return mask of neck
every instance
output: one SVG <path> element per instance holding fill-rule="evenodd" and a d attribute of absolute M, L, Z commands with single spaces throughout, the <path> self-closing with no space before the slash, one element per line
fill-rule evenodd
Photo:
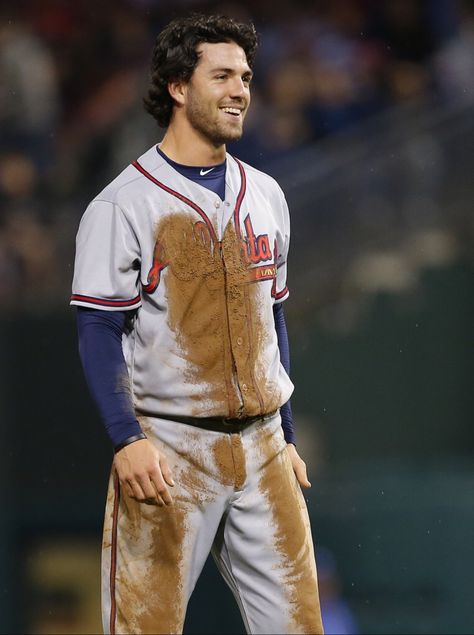
<path fill-rule="evenodd" d="M 174 161 L 183 165 L 196 166 L 207 166 L 220 164 L 226 159 L 226 149 L 225 144 L 216 146 L 206 138 L 201 135 L 193 128 L 189 124 L 177 126 L 172 121 L 166 132 L 160 145 L 161 151 Z"/>

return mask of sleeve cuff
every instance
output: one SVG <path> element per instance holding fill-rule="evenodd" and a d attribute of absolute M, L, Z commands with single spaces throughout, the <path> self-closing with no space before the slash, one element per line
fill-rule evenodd
<path fill-rule="evenodd" d="M 80 294 L 73 294 L 70 300 L 70 304 L 90 308 L 100 309 L 112 311 L 115 310 L 127 310 L 137 308 L 141 305 L 141 299 L 140 295 L 135 296 L 134 298 L 122 300 L 116 300 L 106 299 Z"/>
<path fill-rule="evenodd" d="M 114 450 L 115 454 L 125 447 L 126 446 L 131 444 L 139 440 L 142 440 L 147 438 L 144 432 L 139 433 L 139 434 L 131 436 L 127 438 L 116 446 L 115 446 Z"/>

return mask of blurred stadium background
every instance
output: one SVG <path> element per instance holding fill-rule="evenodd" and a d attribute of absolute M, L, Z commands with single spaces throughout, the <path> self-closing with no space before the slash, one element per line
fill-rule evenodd
<path fill-rule="evenodd" d="M 68 306 L 77 225 L 87 202 L 123 167 L 162 136 L 141 106 L 154 36 L 171 17 L 192 10 L 216 11 L 255 21 L 261 41 L 245 138 L 230 151 L 274 175 L 285 189 L 292 213 L 291 297 L 285 308 L 292 347 L 292 374 L 297 388 L 293 400 L 300 450 L 308 465 L 313 486 L 307 495 L 317 547 L 325 623 L 328 633 L 474 633 L 474 440 L 472 382 L 473 269 L 474 121 L 474 4 L 457 0 L 244 0 L 229 3 L 186 0 L 18 0 L 0 3 L 0 399 L 2 419 L 0 454 L 0 632 L 5 633 L 94 633 L 100 631 L 98 579 L 101 522 L 111 450 L 85 386 L 77 354 L 74 313 Z M 189 606 L 186 633 L 242 633 L 242 626 L 234 603 L 212 566 L 207 566 Z"/>

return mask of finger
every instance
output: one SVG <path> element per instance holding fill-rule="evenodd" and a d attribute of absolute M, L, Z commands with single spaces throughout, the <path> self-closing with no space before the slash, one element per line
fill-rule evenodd
<path fill-rule="evenodd" d="M 170 505 L 174 502 L 173 501 L 171 494 L 170 494 L 168 489 L 165 484 L 164 486 L 164 482 L 163 480 L 163 485 L 159 491 L 157 488 L 157 493 L 160 500 L 162 500 L 165 505 Z"/>
<path fill-rule="evenodd" d="M 133 491 L 129 483 L 127 482 L 122 482 L 122 487 L 126 495 L 131 498 L 135 498 Z"/>
<path fill-rule="evenodd" d="M 164 479 L 167 484 L 173 487 L 175 486 L 175 483 L 172 476 L 171 469 L 170 469 L 168 464 L 166 458 L 162 457 L 160 461 L 160 466 L 162 475 Z"/>
<path fill-rule="evenodd" d="M 166 484 L 160 471 L 156 470 L 151 476 L 151 480 L 155 488 L 158 499 L 163 501 L 163 503 L 167 505 L 171 505 L 173 501 L 171 496 L 166 486 Z"/>
<path fill-rule="evenodd" d="M 129 480 L 125 483 L 127 483 L 128 487 L 131 491 L 132 492 L 131 497 L 137 499 L 135 500 L 141 501 L 145 498 L 146 498 L 142 489 L 140 485 L 137 481 L 133 480 Z"/>
<path fill-rule="evenodd" d="M 145 496 L 144 502 L 148 504 L 154 504 L 163 505 L 162 498 L 158 496 L 153 484 L 148 475 L 139 480 L 139 483 L 143 492 Z"/>

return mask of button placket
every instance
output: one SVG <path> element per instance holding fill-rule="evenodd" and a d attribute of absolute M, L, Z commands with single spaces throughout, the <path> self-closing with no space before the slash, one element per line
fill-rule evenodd
<path fill-rule="evenodd" d="M 245 293 L 241 284 L 231 283 L 227 279 L 227 293 L 226 293 L 229 312 L 230 343 L 235 364 L 236 379 L 239 386 L 245 408 L 250 407 L 255 398 L 252 378 L 249 374 L 248 363 L 248 359 L 250 352 L 249 346 L 250 342 L 248 336 L 242 336 L 242 330 L 248 328 L 248 317 L 246 313 L 246 302 Z M 235 260 L 235 254 L 230 254 L 228 259 L 232 264 Z M 223 252 L 225 258 L 226 249 Z"/>

